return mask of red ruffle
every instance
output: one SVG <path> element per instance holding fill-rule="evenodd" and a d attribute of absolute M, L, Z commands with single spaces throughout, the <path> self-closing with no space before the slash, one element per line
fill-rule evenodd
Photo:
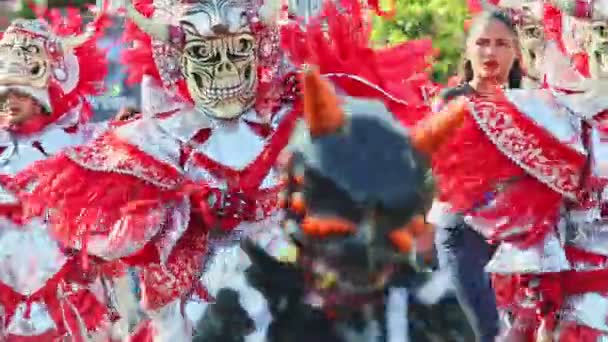
<path fill-rule="evenodd" d="M 115 224 L 122 220 L 125 226 L 112 240 L 112 246 L 121 247 L 134 241 L 145 241 L 145 237 L 151 224 L 152 211 L 157 209 L 163 204 L 183 197 L 183 193 L 162 189 L 133 176 L 111 172 L 93 171 L 82 167 L 63 154 L 59 155 L 35 164 L 23 172 L 19 181 L 22 186 L 36 182 L 36 187 L 31 193 L 21 194 L 26 217 L 38 217 L 43 215 L 47 207 L 53 211 L 49 218 L 53 235 L 63 244 L 72 248 L 86 250 L 87 239 L 92 235 L 108 235 Z M 159 226 L 165 217 L 158 216 Z M 143 158 L 139 160 L 145 165 L 147 161 Z"/>
<path fill-rule="evenodd" d="M 564 44 L 562 37 L 562 14 L 560 10 L 556 7 L 548 3 L 544 3 L 543 19 L 543 23 L 545 35 L 545 39 L 548 41 L 554 41 L 558 46 L 561 52 L 567 55 L 567 51 Z"/>
<path fill-rule="evenodd" d="M 172 250 L 166 264 L 155 263 L 144 266 L 141 275 L 142 297 L 142 305 L 147 310 L 156 310 L 177 299 L 184 298 L 193 293 L 198 285 L 204 269 L 203 266 L 206 261 L 208 231 L 206 226 L 197 215 L 191 215 L 191 224 Z"/>
<path fill-rule="evenodd" d="M 79 79 L 75 88 L 67 94 L 62 91 L 58 84 L 52 84 L 49 88 L 49 95 L 53 111 L 51 115 L 53 122 L 77 106 L 82 104 L 81 112 L 79 116 L 79 123 L 86 123 L 91 117 L 93 113 L 87 97 L 101 95 L 105 89 L 103 83 L 108 72 L 108 62 L 105 51 L 99 48 L 98 39 L 104 35 L 104 30 L 113 23 L 103 8 L 101 10 L 105 14 L 99 15 L 93 25 L 96 31 L 95 36 L 74 50 L 79 64 Z M 67 8 L 65 17 L 59 9 L 51 9 L 46 14 L 46 18 L 54 32 L 61 37 L 73 36 L 83 33 L 82 27 L 84 22 L 79 9 L 75 8 Z M 94 62 L 95 68 L 89 66 Z"/>

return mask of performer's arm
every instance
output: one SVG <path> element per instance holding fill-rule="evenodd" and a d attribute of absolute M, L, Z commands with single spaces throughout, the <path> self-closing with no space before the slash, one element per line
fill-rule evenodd
<path fill-rule="evenodd" d="M 448 103 L 440 112 L 430 116 L 426 119 L 420 122 L 414 129 L 411 134 L 412 143 L 419 150 L 427 154 L 431 155 L 440 148 L 453 131 L 462 125 L 466 113 L 467 101 L 465 97 L 460 97 Z"/>

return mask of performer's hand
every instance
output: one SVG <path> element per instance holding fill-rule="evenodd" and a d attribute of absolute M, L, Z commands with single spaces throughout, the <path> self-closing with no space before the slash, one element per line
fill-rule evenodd
<path fill-rule="evenodd" d="M 430 156 L 439 149 L 441 145 L 445 142 L 452 132 L 461 126 L 464 121 L 468 106 L 468 99 L 464 95 L 451 101 L 438 113 L 430 115 L 427 119 L 423 120 L 416 125 L 410 134 L 410 137 L 413 145 L 417 150 Z"/>

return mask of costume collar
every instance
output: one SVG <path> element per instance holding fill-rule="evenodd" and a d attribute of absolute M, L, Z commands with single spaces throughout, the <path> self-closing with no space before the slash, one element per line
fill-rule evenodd
<path fill-rule="evenodd" d="M 246 123 L 263 124 L 267 123 L 264 119 L 260 117 L 254 109 L 251 109 L 241 116 L 233 120 L 222 120 L 213 118 L 207 115 L 195 107 L 188 107 L 183 109 L 178 110 L 164 118 L 159 118 L 159 125 L 168 133 L 183 143 L 191 141 L 197 133 L 204 129 L 214 129 L 219 127 L 236 123 L 242 121 Z"/>

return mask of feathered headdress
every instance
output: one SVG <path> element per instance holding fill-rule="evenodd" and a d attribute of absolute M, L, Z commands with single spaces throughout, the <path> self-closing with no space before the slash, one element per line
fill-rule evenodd
<path fill-rule="evenodd" d="M 100 95 L 104 90 L 103 83 L 108 71 L 108 65 L 105 52 L 98 47 L 98 40 L 111 22 L 107 16 L 104 8 L 98 9 L 97 18 L 83 30 L 83 19 L 78 8 L 68 8 L 64 17 L 58 9 L 48 10 L 37 19 L 33 20 L 18 19 L 12 22 L 5 32 L 0 34 L 0 38 L 10 35 L 21 35 L 26 36 L 41 43 L 49 60 L 50 73 L 48 85 L 48 89 L 29 89 L 25 84 L 17 85 L 7 81 L 0 85 L 0 91 L 15 88 L 35 97 L 50 113 L 50 122 L 60 123 L 65 128 L 70 128 L 89 120 L 93 113 L 88 98 L 90 96 Z M 13 70 L 1 68 L 6 80 L 14 79 Z"/>
<path fill-rule="evenodd" d="M 313 64 L 317 66 L 321 75 L 328 78 L 341 90 L 350 96 L 375 98 L 384 101 L 392 112 L 396 114 L 403 122 L 409 125 L 428 112 L 428 108 L 424 92 L 428 88 L 434 86 L 427 74 L 430 60 L 434 53 L 430 40 L 422 40 L 410 41 L 390 47 L 376 49 L 372 48 L 370 38 L 371 28 L 368 21 L 364 18 L 363 10 L 358 1 L 350 1 L 344 0 L 340 5 L 330 2 L 325 3 L 322 14 L 307 24 L 305 31 L 298 22 L 283 26 L 281 33 L 281 45 L 286 52 L 291 62 L 297 65 Z"/>

